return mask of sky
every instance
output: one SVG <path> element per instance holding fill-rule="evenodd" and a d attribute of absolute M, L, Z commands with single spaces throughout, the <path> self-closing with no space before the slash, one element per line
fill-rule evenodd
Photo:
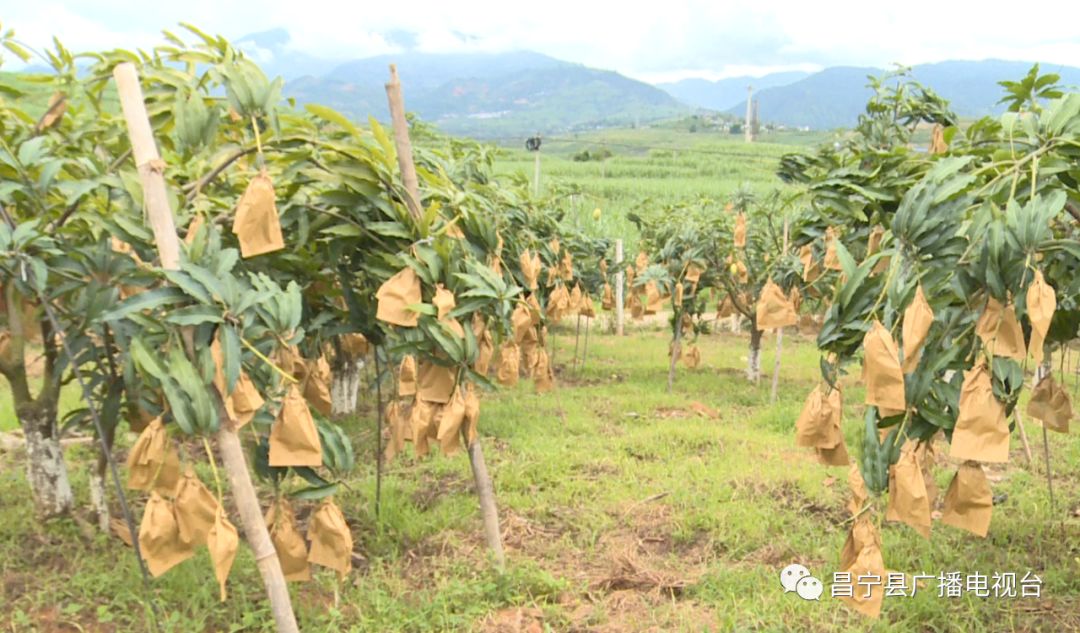
<path fill-rule="evenodd" d="M 328 2 L 320 0 L 185 0 L 181 2 L 134 2 L 130 0 L 4 0 L 0 21 L 4 29 L 14 29 L 19 40 L 36 47 L 47 46 L 55 34 L 72 50 L 149 47 L 162 42 L 161 29 L 177 31 L 182 20 L 234 40 L 253 32 L 284 27 L 290 34 L 289 49 L 328 59 L 343 60 L 396 52 L 408 47 L 429 52 L 531 50 L 655 83 L 693 77 L 710 79 L 791 70 L 813 71 L 836 65 L 884 67 L 896 63 L 908 65 L 951 59 L 1002 59 L 1080 65 L 1080 2 L 1057 5 L 1008 3 L 911 0 L 901 3 L 753 0 L 665 0 L 661 2 L 598 2 L 586 0 L 545 0 L 541 2 L 400 0 L 396 2 Z"/>

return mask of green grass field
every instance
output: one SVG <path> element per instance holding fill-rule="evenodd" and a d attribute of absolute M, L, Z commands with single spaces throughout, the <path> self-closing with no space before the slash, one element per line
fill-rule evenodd
<path fill-rule="evenodd" d="M 703 196 L 723 201 L 741 186 L 761 194 L 783 185 L 774 174 L 780 156 L 826 140 L 829 136 L 823 133 L 779 133 L 760 137 L 759 142 L 748 144 L 739 136 L 715 132 L 692 133 L 685 130 L 652 127 L 604 130 L 545 139 L 541 151 L 541 190 L 550 192 L 552 185 L 576 186 L 582 194 L 562 199 L 569 223 L 599 237 L 624 238 L 629 249 L 637 238 L 636 228 L 626 219 L 626 213 L 633 210 L 653 211 L 666 205 Z M 515 143 L 495 163 L 498 174 L 518 174 L 532 182 L 535 156 Z M 576 162 L 571 157 L 584 150 L 596 151 L 605 149 L 614 155 L 605 161 Z M 594 220 L 593 211 L 601 208 L 600 220 Z"/>
<path fill-rule="evenodd" d="M 822 467 L 794 443 L 794 421 L 817 376 L 817 353 L 810 338 L 785 337 L 779 403 L 770 406 L 768 379 L 755 386 L 745 380 L 746 333 L 702 336 L 703 366 L 694 371 L 679 367 L 673 394 L 665 393 L 667 335 L 658 329 L 636 328 L 622 341 L 593 327 L 585 369 L 573 372 L 574 334 L 567 321 L 557 332 L 555 358 L 561 387 L 553 394 L 535 395 L 530 381 L 485 397 L 481 417 L 482 441 L 496 488 L 508 561 L 506 574 L 495 574 L 487 561 L 467 456 L 412 458 L 409 450 L 386 468 L 381 518 L 374 518 L 374 482 L 372 401 L 365 399 L 365 414 L 345 423 L 357 449 L 359 466 L 340 502 L 354 534 L 359 563 L 343 585 L 325 569 L 310 583 L 292 586 L 303 631 L 1065 631 L 1080 628 L 1080 481 L 1080 441 L 1074 436 L 1050 435 L 1056 507 L 1049 507 L 1041 450 L 1028 468 L 1014 433 L 1010 467 L 989 469 L 995 493 L 1008 495 L 995 509 L 990 535 L 984 540 L 936 523 L 929 542 L 899 523 L 881 527 L 886 567 L 908 573 L 1033 571 L 1043 579 L 1041 599 L 939 598 L 933 584 L 913 598 L 887 598 L 881 621 L 873 622 L 851 612 L 826 592 L 820 602 L 807 602 L 780 589 L 779 570 L 798 561 L 829 583 L 845 539 L 846 469 Z M 132 552 L 118 540 L 95 533 L 85 509 L 80 520 L 39 524 L 33 520 L 18 455 L 0 457 L 0 631 L 146 631 L 151 613 Z M 220 605 L 206 551 L 152 582 L 163 631 L 269 631 L 269 611 L 250 552 L 243 546 L 229 583 L 229 601 Z M 846 378 L 844 432 L 852 453 L 861 436 L 862 391 L 853 376 Z M 79 503 L 87 507 L 86 473 L 94 456 L 77 447 L 68 453 Z M 942 454 L 934 470 L 942 495 L 956 466 Z M 773 367 L 772 335 L 765 337 L 763 367 Z M 718 419 L 696 413 L 695 402 L 719 412 Z M 1040 428 L 1029 421 L 1028 432 L 1041 449 Z"/>

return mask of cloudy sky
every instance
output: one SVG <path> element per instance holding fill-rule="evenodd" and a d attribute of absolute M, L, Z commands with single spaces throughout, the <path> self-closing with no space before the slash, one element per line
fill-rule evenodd
<path fill-rule="evenodd" d="M 922 0 L 882 4 L 864 1 L 674 0 L 645 3 L 641 9 L 626 1 L 544 0 L 540 2 L 413 0 L 382 2 L 303 0 L 185 0 L 181 2 L 136 2 L 129 0 L 11 0 L 0 16 L 3 28 L 14 28 L 19 39 L 34 46 L 45 46 L 55 34 L 73 50 L 148 47 L 161 42 L 160 31 L 184 20 L 231 38 L 278 27 L 288 28 L 294 50 L 336 60 L 394 52 L 408 46 L 431 52 L 475 50 L 490 51 L 528 49 L 596 67 L 612 69 L 645 81 L 661 81 L 693 76 L 711 78 L 797 69 L 813 70 L 832 65 L 884 66 L 893 63 L 912 64 L 950 59 L 1004 59 L 1080 65 L 1080 2 L 1040 9 L 1030 16 L 1021 4 L 970 3 Z"/>

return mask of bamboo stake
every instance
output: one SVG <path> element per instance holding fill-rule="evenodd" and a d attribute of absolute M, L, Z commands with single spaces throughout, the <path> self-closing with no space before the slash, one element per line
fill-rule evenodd
<path fill-rule="evenodd" d="M 1024 451 L 1025 457 L 1029 468 L 1033 467 L 1033 459 L 1032 452 L 1019 407 L 1017 406 L 1013 411 Z"/>
<path fill-rule="evenodd" d="M 572 371 L 576 376 L 579 349 L 579 345 L 581 337 L 581 315 L 577 314 L 577 319 L 574 351 L 572 367 Z"/>
<path fill-rule="evenodd" d="M 616 273 L 615 298 L 616 335 L 620 337 L 624 336 L 624 286 L 625 274 L 621 268 L 623 260 L 623 243 L 622 239 L 616 239 L 615 246 L 615 264 L 620 270 Z"/>
<path fill-rule="evenodd" d="M 586 317 L 586 323 L 584 343 L 584 348 L 582 356 L 581 366 L 581 370 L 584 370 L 587 358 L 588 347 L 589 337 L 589 332 L 591 328 L 591 317 Z"/>
<path fill-rule="evenodd" d="M 211 386 L 221 423 L 217 436 L 218 449 L 230 483 L 245 537 L 252 549 L 265 585 L 277 631 L 284 633 L 298 633 L 298 628 L 284 576 L 277 555 L 270 538 L 250 475 L 242 446 L 217 390 Z M 164 165 L 157 150 L 136 69 L 133 64 L 126 62 L 116 66 L 113 73 L 143 189 L 145 211 L 152 227 L 162 268 L 175 270 L 179 268 L 179 242 L 163 176 Z"/>
<path fill-rule="evenodd" d="M 406 192 L 406 204 L 414 219 L 418 219 L 422 217 L 417 177 L 404 107 L 402 91 L 395 64 L 390 64 L 390 80 L 385 86 L 388 98 L 398 162 Z"/>
<path fill-rule="evenodd" d="M 419 219 L 422 215 L 418 185 L 406 120 L 401 88 L 395 65 L 390 64 L 391 79 L 386 88 L 403 183 L 405 184 L 410 211 Z M 475 482 L 487 543 L 494 556 L 497 569 L 502 572 L 505 564 L 496 503 L 492 481 L 486 467 L 479 437 L 468 443 L 468 452 Z"/>
<path fill-rule="evenodd" d="M 1047 426 L 1045 422 L 1041 425 L 1042 429 L 1044 455 L 1048 492 L 1051 512 L 1055 511 L 1055 501 L 1052 480 L 1052 471 L 1050 459 L 1050 453 Z M 1049 354 L 1045 361 L 1036 368 L 1035 382 L 1036 386 L 1044 377 L 1052 372 L 1052 366 Z"/>

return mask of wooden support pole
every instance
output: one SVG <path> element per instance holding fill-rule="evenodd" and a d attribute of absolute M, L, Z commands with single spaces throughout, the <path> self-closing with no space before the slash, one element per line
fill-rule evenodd
<path fill-rule="evenodd" d="M 624 335 L 624 302 L 625 293 L 624 289 L 625 279 L 625 275 L 620 266 L 623 261 L 623 243 L 622 239 L 616 239 L 615 246 L 615 265 L 620 270 L 616 273 L 615 298 L 616 335 L 620 337 Z"/>
<path fill-rule="evenodd" d="M 538 198 L 540 195 L 540 182 L 541 170 L 540 151 L 536 150 L 534 153 L 534 195 Z"/>
<path fill-rule="evenodd" d="M 389 104 L 399 167 L 401 171 L 402 181 L 406 189 L 406 204 L 414 219 L 419 219 L 422 215 L 417 177 L 405 113 L 401 86 L 395 64 L 390 64 L 390 80 L 385 86 Z"/>
<path fill-rule="evenodd" d="M 215 393 L 218 413 L 222 420 L 217 437 L 218 450 L 232 489 L 237 511 L 245 537 L 252 549 L 269 598 L 272 613 L 279 633 L 299 633 L 285 579 L 275 550 L 269 535 L 247 465 L 241 442 L 222 404 L 221 395 Z M 163 172 L 165 165 L 161 160 L 153 136 L 135 66 L 126 62 L 116 66 L 113 73 L 143 189 L 145 209 L 152 227 L 162 268 L 175 270 L 179 268 L 179 241 L 168 200 Z"/>
<path fill-rule="evenodd" d="M 412 160 L 412 153 L 401 90 L 395 65 L 391 64 L 390 69 L 391 80 L 386 86 L 402 178 L 407 191 L 407 200 L 411 200 L 410 210 L 418 219 L 422 214 L 415 167 Z M 497 568 L 502 572 L 505 562 L 493 485 L 485 464 L 480 440 L 478 436 L 474 441 L 468 444 L 468 452 L 474 477 L 487 544 L 492 551 Z"/>

